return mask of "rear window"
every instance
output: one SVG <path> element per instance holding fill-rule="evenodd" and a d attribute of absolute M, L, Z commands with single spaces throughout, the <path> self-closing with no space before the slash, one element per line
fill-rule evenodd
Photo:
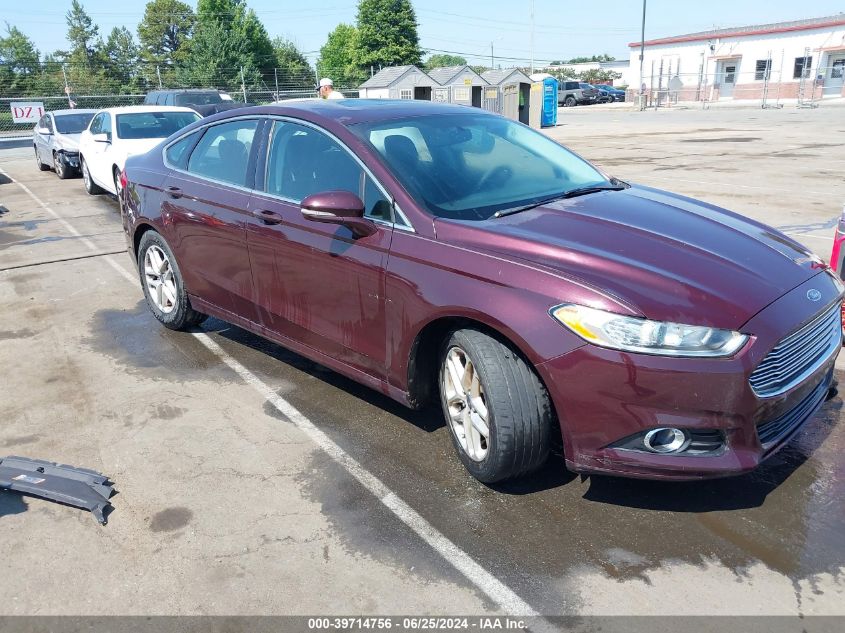
<path fill-rule="evenodd" d="M 198 114 L 191 112 L 142 112 L 144 113 L 117 114 L 117 137 L 123 139 L 138 139 L 165 138 L 176 132 L 182 128 L 200 119 Z"/>
<path fill-rule="evenodd" d="M 207 93 L 188 93 L 175 95 L 175 106 L 200 105 L 207 105 L 221 103 L 223 100 L 218 92 L 209 92 Z"/>

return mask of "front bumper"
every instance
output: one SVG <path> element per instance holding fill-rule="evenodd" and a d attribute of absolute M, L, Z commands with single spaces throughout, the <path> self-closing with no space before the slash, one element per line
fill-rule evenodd
<path fill-rule="evenodd" d="M 60 161 L 69 168 L 78 170 L 80 167 L 79 152 L 58 151 L 57 155 Z"/>
<path fill-rule="evenodd" d="M 675 358 L 628 353 L 587 345 L 537 366 L 553 400 L 560 421 L 567 467 L 578 473 L 603 473 L 641 478 L 682 480 L 721 477 L 749 472 L 788 442 L 807 420 L 820 408 L 833 382 L 833 367 L 839 348 L 824 358 L 807 378 L 778 396 L 759 398 L 749 384 L 749 376 L 777 343 L 841 298 L 829 274 L 821 273 L 790 292 L 753 317 L 741 330 L 752 335 L 751 341 L 736 356 L 726 359 Z M 688 431 L 717 430 L 725 437 L 722 450 L 701 454 L 660 454 L 611 446 L 624 439 L 658 427 L 680 428 Z M 823 299 L 814 303 L 806 295 L 810 288 L 821 291 Z"/>

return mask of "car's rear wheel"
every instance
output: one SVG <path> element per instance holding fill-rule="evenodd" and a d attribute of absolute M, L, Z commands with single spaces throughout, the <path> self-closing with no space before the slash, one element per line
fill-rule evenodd
<path fill-rule="evenodd" d="M 53 152 L 53 162 L 54 170 L 56 174 L 59 179 L 67 179 L 70 175 L 70 168 L 63 162 L 59 156 L 58 152 Z"/>
<path fill-rule="evenodd" d="M 38 152 L 37 148 L 34 148 L 35 154 L 35 158 L 37 166 L 40 171 L 48 171 L 50 168 L 50 166 L 43 163 L 42 162 Z"/>
<path fill-rule="evenodd" d="M 156 319 L 166 327 L 176 330 L 185 329 L 200 324 L 207 316 L 192 309 L 176 259 L 167 243 L 159 233 L 149 230 L 142 236 L 138 250 L 138 265 L 140 278 L 147 304 Z"/>
<path fill-rule="evenodd" d="M 89 195 L 97 195 L 103 193 L 103 189 L 96 184 L 93 180 L 90 173 L 87 162 L 80 156 L 81 169 L 85 188 Z"/>
<path fill-rule="evenodd" d="M 491 483 L 523 476 L 539 468 L 546 460 L 550 446 L 553 415 L 548 394 L 533 371 L 515 350 L 483 332 L 471 328 L 454 331 L 447 339 L 441 349 L 439 380 L 442 407 L 454 446 L 463 464 L 472 475 L 482 482 Z"/>
<path fill-rule="evenodd" d="M 564 107 L 573 107 L 577 105 L 576 99 L 574 97 L 570 95 L 565 98 L 564 103 Z"/>

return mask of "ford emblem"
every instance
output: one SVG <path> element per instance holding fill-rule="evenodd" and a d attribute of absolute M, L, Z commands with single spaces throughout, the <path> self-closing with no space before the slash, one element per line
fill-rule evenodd
<path fill-rule="evenodd" d="M 806 295 L 809 300 L 815 302 L 819 301 L 822 297 L 822 293 L 816 289 L 808 290 Z"/>

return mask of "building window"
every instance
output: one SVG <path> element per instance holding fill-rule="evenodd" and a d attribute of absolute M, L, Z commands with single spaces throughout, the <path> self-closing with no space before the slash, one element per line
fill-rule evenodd
<path fill-rule="evenodd" d="M 765 80 L 769 79 L 770 75 L 771 67 L 771 59 L 765 60 L 757 60 L 755 70 L 755 80 Z"/>
<path fill-rule="evenodd" d="M 803 56 L 795 59 L 794 72 L 793 78 L 797 79 L 802 78 L 808 78 L 811 76 L 812 62 L 812 56 Z"/>
<path fill-rule="evenodd" d="M 400 89 L 400 99 L 410 100 L 413 99 L 413 93 L 412 89 Z"/>

